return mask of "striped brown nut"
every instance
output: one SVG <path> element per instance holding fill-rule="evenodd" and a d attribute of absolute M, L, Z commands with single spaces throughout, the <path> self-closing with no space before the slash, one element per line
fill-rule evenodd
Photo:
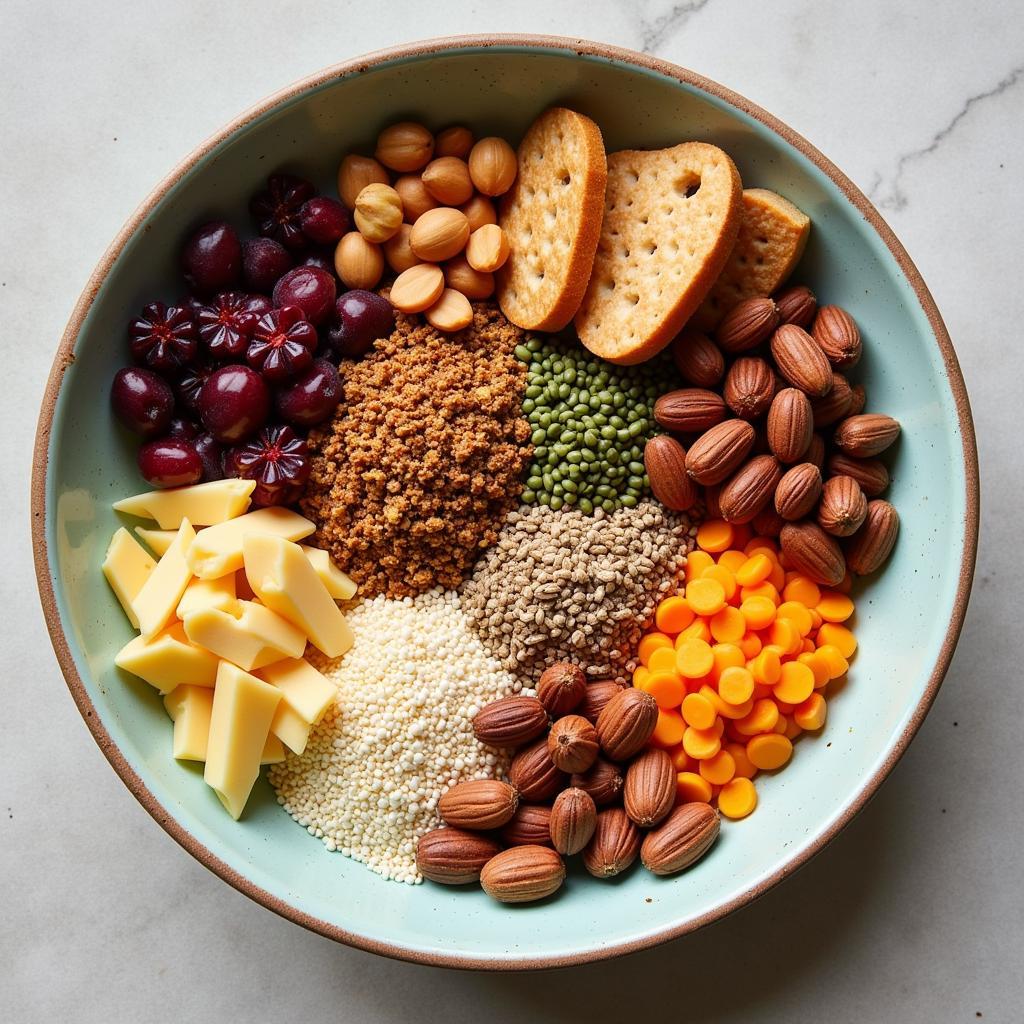
<path fill-rule="evenodd" d="M 509 770 L 508 779 L 522 800 L 533 803 L 542 803 L 550 799 L 567 784 L 568 777 L 555 766 L 548 751 L 546 736 L 538 740 L 518 752 L 512 760 Z"/>
<path fill-rule="evenodd" d="M 824 532 L 817 524 L 807 520 L 796 523 L 786 523 L 780 534 L 780 543 L 792 569 L 811 578 L 814 582 L 835 587 L 843 580 L 846 568 L 843 553 L 835 539 Z"/>
<path fill-rule="evenodd" d="M 638 827 L 621 808 L 611 808 L 598 813 L 594 834 L 583 852 L 584 865 L 590 874 L 600 878 L 612 877 L 626 870 L 636 859 L 640 851 L 642 837 Z"/>
<path fill-rule="evenodd" d="M 686 470 L 691 479 L 707 486 L 722 483 L 743 463 L 753 446 L 756 436 L 753 426 L 742 419 L 729 419 L 706 431 L 690 448 L 685 457 Z"/>
<path fill-rule="evenodd" d="M 716 329 L 716 341 L 723 351 L 734 354 L 751 350 L 769 338 L 780 322 L 779 312 L 773 300 L 765 297 L 754 297 L 742 301 L 726 314 Z"/>
<path fill-rule="evenodd" d="M 725 419 L 727 412 L 725 403 L 720 395 L 711 390 L 699 388 L 685 388 L 675 390 L 662 395 L 655 402 L 653 413 L 656 422 L 666 430 L 677 433 L 698 433 L 706 430 Z"/>
<path fill-rule="evenodd" d="M 809 327 L 814 320 L 817 309 L 816 299 L 812 291 L 805 286 L 792 286 L 776 293 L 774 297 L 780 317 L 780 324 L 794 324 L 805 329 Z"/>
<path fill-rule="evenodd" d="M 876 414 L 861 414 L 845 418 L 835 430 L 835 443 L 845 454 L 858 458 L 868 458 L 876 456 L 892 445 L 900 434 L 900 425 L 898 421 L 886 415 Z"/>
<path fill-rule="evenodd" d="M 598 717 L 596 728 L 602 751 L 610 760 L 627 761 L 641 750 L 650 738 L 658 721 L 658 705 L 652 696 L 636 688 L 628 687 L 612 697 Z"/>
<path fill-rule="evenodd" d="M 859 531 L 847 543 L 847 557 L 851 571 L 859 575 L 868 575 L 881 567 L 890 555 L 897 537 L 899 526 L 899 518 L 895 508 L 887 501 L 876 499 L 868 503 L 867 516 Z"/>
<path fill-rule="evenodd" d="M 859 330 L 852 316 L 840 307 L 829 305 L 819 309 L 812 328 L 812 335 L 832 365 L 836 367 L 849 367 L 855 365 L 861 358 L 863 347 Z"/>
<path fill-rule="evenodd" d="M 749 461 L 723 486 L 718 500 L 722 517 L 730 523 L 739 524 L 747 523 L 770 502 L 783 475 L 778 460 L 772 455 L 759 455 Z"/>
<path fill-rule="evenodd" d="M 697 332 L 685 331 L 673 341 L 671 348 L 673 359 L 680 374 L 685 381 L 698 387 L 711 388 L 715 387 L 725 374 L 725 359 L 720 349 L 705 335 Z"/>
<path fill-rule="evenodd" d="M 795 388 L 786 388 L 779 392 L 772 401 L 767 420 L 767 435 L 769 447 L 782 463 L 795 463 L 803 458 L 811 443 L 813 432 L 813 416 L 810 401 L 803 392 Z"/>
<path fill-rule="evenodd" d="M 883 493 L 889 485 L 889 471 L 882 462 L 872 459 L 858 459 L 839 452 L 830 456 L 827 463 L 827 471 L 830 476 L 846 475 L 854 479 L 869 498 L 876 497 Z"/>
<path fill-rule="evenodd" d="M 779 482 L 775 492 L 774 501 L 774 509 L 782 520 L 795 521 L 805 518 L 813 511 L 819 500 L 822 489 L 822 476 L 817 467 L 810 463 L 800 463 L 787 471 Z"/>
<path fill-rule="evenodd" d="M 724 400 L 733 413 L 743 419 L 752 420 L 762 416 L 769 408 L 775 393 L 775 382 L 771 368 L 765 360 L 757 357 L 741 357 L 734 362 L 727 373 L 723 390 Z"/>
<path fill-rule="evenodd" d="M 852 477 L 840 475 L 831 477 L 824 484 L 817 515 L 818 524 L 829 534 L 839 537 L 847 537 L 856 532 L 863 522 L 867 514 L 867 500 L 859 485 Z"/>
<path fill-rule="evenodd" d="M 821 397 L 828 393 L 832 385 L 833 373 L 827 358 L 813 338 L 803 329 L 792 324 L 784 324 L 775 331 L 770 344 L 771 352 L 780 373 L 790 384 L 812 397 Z"/>

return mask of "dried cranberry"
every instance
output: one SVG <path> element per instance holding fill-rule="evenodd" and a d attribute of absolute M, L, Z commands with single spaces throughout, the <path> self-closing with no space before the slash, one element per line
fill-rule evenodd
<path fill-rule="evenodd" d="M 251 366 L 258 370 L 271 382 L 280 382 L 290 378 L 311 364 L 313 352 L 317 345 L 317 334 L 312 325 L 304 319 L 302 311 L 297 306 L 285 306 L 267 313 L 257 321 L 247 352 L 247 360 Z"/>
<path fill-rule="evenodd" d="M 209 295 L 236 284 L 240 279 L 242 267 L 242 251 L 238 235 L 230 225 L 223 221 L 214 221 L 203 225 L 194 232 L 186 242 L 181 255 L 181 265 L 187 282 L 192 289 L 200 295 Z"/>
<path fill-rule="evenodd" d="M 224 448 L 209 432 L 200 434 L 193 442 L 195 449 L 199 456 L 203 466 L 202 480 L 206 482 L 223 478 L 225 474 L 223 464 Z"/>
<path fill-rule="evenodd" d="M 221 443 L 237 443 L 255 432 L 266 422 L 270 407 L 270 392 L 262 377 L 249 367 L 242 365 L 226 365 L 215 370 L 200 392 L 198 406 L 203 426 Z"/>
<path fill-rule="evenodd" d="M 111 391 L 111 402 L 114 413 L 126 427 L 146 437 L 153 437 L 164 433 L 171 422 L 174 409 L 174 395 L 166 381 L 156 374 L 143 368 L 128 367 L 120 370 L 114 376 Z"/>
<path fill-rule="evenodd" d="M 257 485 L 251 497 L 254 505 L 261 506 L 289 504 L 298 499 L 311 471 L 306 441 L 289 426 L 269 426 L 260 431 L 251 441 L 234 449 L 230 456 L 232 470 L 238 477 L 256 481 Z"/>
<path fill-rule="evenodd" d="M 248 294 L 241 292 L 220 292 L 209 305 L 199 308 L 196 319 L 200 338 L 213 358 L 221 360 L 237 359 L 245 353 L 257 320 L 257 315 L 248 309 Z"/>
<path fill-rule="evenodd" d="M 161 302 L 155 302 L 146 306 L 139 317 L 135 318 L 129 326 L 129 342 L 132 355 L 138 361 L 161 373 L 172 374 L 193 361 L 198 350 L 195 325 L 188 309 L 178 306 L 168 306 Z"/>
<path fill-rule="evenodd" d="M 328 341 L 339 355 L 353 357 L 364 355 L 371 348 L 374 341 L 390 335 L 394 329 L 394 310 L 388 300 L 369 290 L 355 289 L 340 295 L 335 304 L 335 320 L 328 332 Z"/>
<path fill-rule="evenodd" d="M 317 196 L 306 201 L 300 209 L 299 214 L 301 230 L 313 244 L 330 245 L 338 241 L 351 227 L 351 218 L 347 209 L 336 200 L 327 197 Z"/>
<path fill-rule="evenodd" d="M 300 210 L 303 204 L 315 194 L 315 187 L 306 180 L 287 174 L 278 174 L 268 177 L 267 189 L 254 197 L 250 203 L 250 210 L 255 219 L 260 233 L 279 242 L 289 249 L 300 249 L 307 245 L 308 241 L 300 226 Z"/>
<path fill-rule="evenodd" d="M 286 273 L 275 285 L 273 293 L 274 304 L 279 307 L 296 306 L 304 313 L 306 320 L 315 325 L 323 322 L 331 314 L 336 295 L 336 286 L 333 274 L 314 266 L 299 266 Z"/>
<path fill-rule="evenodd" d="M 246 286 L 255 291 L 269 293 L 278 279 L 293 266 L 293 258 L 285 247 L 272 238 L 260 237 L 243 242 L 243 270 Z"/>
<path fill-rule="evenodd" d="M 176 383 L 175 388 L 181 406 L 191 414 L 198 416 L 199 412 L 199 396 L 203 387 L 216 369 L 216 365 L 208 360 L 203 359 L 186 368 Z"/>
<path fill-rule="evenodd" d="M 312 366 L 287 387 L 278 392 L 276 399 L 276 410 L 282 420 L 299 427 L 310 427 L 327 420 L 338 406 L 341 398 L 341 380 L 334 365 L 323 359 L 316 359 Z"/>
<path fill-rule="evenodd" d="M 202 463 L 193 443 L 179 439 L 163 438 L 144 444 L 139 450 L 137 458 L 139 470 L 144 478 L 153 486 L 162 488 L 194 484 L 200 481 L 202 474 Z"/>

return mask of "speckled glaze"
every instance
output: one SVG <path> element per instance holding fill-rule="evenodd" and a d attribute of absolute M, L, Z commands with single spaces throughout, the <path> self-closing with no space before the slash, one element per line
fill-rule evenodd
<path fill-rule="evenodd" d="M 428 41 L 363 57 L 316 74 L 253 108 L 189 156 L 145 201 L 98 263 L 61 342 L 40 414 L 32 487 L 34 546 L 41 599 L 58 660 L 86 724 L 124 783 L 169 834 L 210 869 L 260 903 L 304 926 L 366 950 L 436 965 L 497 969 L 561 966 L 619 955 L 686 933 L 739 908 L 798 868 L 835 836 L 873 795 L 915 734 L 947 670 L 966 610 L 976 551 L 978 515 L 977 458 L 968 401 L 952 345 L 928 291 L 905 251 L 862 193 L 805 140 L 745 99 L 693 73 L 640 54 L 580 40 L 522 36 L 491 36 Z M 170 757 L 170 724 L 153 689 L 113 669 L 112 655 L 132 634 L 97 568 L 116 522 L 109 502 L 143 488 L 134 468 L 133 443 L 112 425 L 107 402 L 111 373 L 126 360 L 123 325 L 144 300 L 180 294 L 175 257 L 185 228 L 217 211 L 249 231 L 244 203 L 262 177 L 276 167 L 294 168 L 329 188 L 341 154 L 369 146 L 381 126 L 405 116 L 439 128 L 456 120 L 515 140 L 540 109 L 556 101 L 581 109 L 600 123 L 609 149 L 664 146 L 693 138 L 718 143 L 734 157 L 746 184 L 778 189 L 810 214 L 814 227 L 796 278 L 855 314 L 866 340 L 866 358 L 851 376 L 868 388 L 869 408 L 898 416 L 905 430 L 895 452 L 892 497 L 902 516 L 901 536 L 887 571 L 860 588 L 856 627 L 861 646 L 850 680 L 832 699 L 825 735 L 799 739 L 792 764 L 779 776 L 759 778 L 760 810 L 745 822 L 726 825 L 714 852 L 682 876 L 662 880 L 638 869 L 610 883 L 597 883 L 574 867 L 564 892 L 539 905 L 509 909 L 476 891 L 391 884 L 319 844 L 280 811 L 266 782 L 260 782 L 241 823 L 230 821 L 196 769 Z"/>

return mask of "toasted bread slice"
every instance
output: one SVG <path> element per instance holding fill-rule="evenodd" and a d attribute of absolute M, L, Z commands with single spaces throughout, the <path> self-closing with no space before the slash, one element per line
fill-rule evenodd
<path fill-rule="evenodd" d="M 704 330 L 713 329 L 732 308 L 748 298 L 770 295 L 788 278 L 804 251 L 811 225 L 810 218 L 785 198 L 767 189 L 753 188 L 743 191 L 741 221 L 736 243 L 721 275 L 695 316 L 692 325 Z"/>
<path fill-rule="evenodd" d="M 693 142 L 658 151 L 620 151 L 609 156 L 608 183 L 603 224 L 592 276 L 574 325 L 583 344 L 598 356 L 619 364 L 635 364 L 650 358 L 667 345 L 700 305 L 720 273 L 735 242 L 740 219 L 742 185 L 736 167 L 725 152 L 709 144 Z"/>
<path fill-rule="evenodd" d="M 588 117 L 564 108 L 550 108 L 532 123 L 518 149 L 518 173 L 515 183 L 502 202 L 499 223 L 508 237 L 510 256 L 497 275 L 497 297 L 504 315 L 520 328 L 557 332 L 569 323 L 579 307 L 589 279 L 600 232 L 607 176 L 606 156 L 601 131 Z"/>

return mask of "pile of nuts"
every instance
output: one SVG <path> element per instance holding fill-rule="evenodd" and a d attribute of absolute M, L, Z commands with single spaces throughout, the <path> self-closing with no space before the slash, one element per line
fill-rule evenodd
<path fill-rule="evenodd" d="M 341 237 L 335 253 L 335 268 L 341 280 L 350 288 L 371 289 L 379 285 L 387 265 L 397 276 L 390 288 L 389 301 L 403 313 L 422 313 L 433 327 L 443 331 L 463 330 L 472 320 L 470 301 L 486 299 L 494 292 L 494 273 L 503 265 L 509 254 L 508 241 L 498 223 L 493 199 L 509 191 L 518 170 L 515 151 L 503 138 L 489 137 L 475 141 L 468 127 L 453 126 L 435 136 L 421 124 L 402 121 L 385 129 L 378 137 L 374 157 L 349 154 L 343 160 L 338 171 L 338 189 L 343 203 L 352 211 L 356 229 Z"/>
<path fill-rule="evenodd" d="M 897 440 L 901 425 L 889 416 L 863 413 L 866 399 L 863 387 L 851 385 L 842 371 L 858 363 L 864 346 L 853 317 L 837 306 L 819 307 L 808 288 L 798 285 L 769 298 L 751 298 L 739 304 L 720 322 L 714 339 L 686 331 L 672 345 L 677 368 L 691 386 L 663 395 L 655 405 L 654 418 L 668 433 L 650 439 L 645 449 L 645 463 L 653 494 L 669 508 L 685 511 L 698 503 L 702 486 L 708 517 L 752 526 L 759 535 L 777 537 L 793 568 L 820 584 L 836 586 L 849 570 L 861 576 L 876 571 L 890 555 L 898 529 L 898 515 L 891 504 L 879 498 L 889 484 L 888 469 L 876 458 Z M 832 429 L 831 445 L 821 431 Z M 726 371 L 726 355 L 735 357 Z"/>
<path fill-rule="evenodd" d="M 425 878 L 449 885 L 479 881 L 485 892 L 501 902 L 520 903 L 548 897 L 560 888 L 567 872 L 562 858 L 579 853 L 589 874 L 603 879 L 623 873 L 638 858 L 655 875 L 672 875 L 695 863 L 713 845 L 721 826 L 718 811 L 701 801 L 677 804 L 676 770 L 666 750 L 646 747 L 659 720 L 656 700 L 642 690 L 607 681 L 587 683 L 583 670 L 566 662 L 549 667 L 540 678 L 535 696 L 521 695 L 503 698 L 484 707 L 472 720 L 476 738 L 490 746 L 515 750 L 507 780 L 472 780 L 455 785 L 442 796 L 437 808 L 446 825 L 423 836 L 417 847 L 417 867 Z"/>

